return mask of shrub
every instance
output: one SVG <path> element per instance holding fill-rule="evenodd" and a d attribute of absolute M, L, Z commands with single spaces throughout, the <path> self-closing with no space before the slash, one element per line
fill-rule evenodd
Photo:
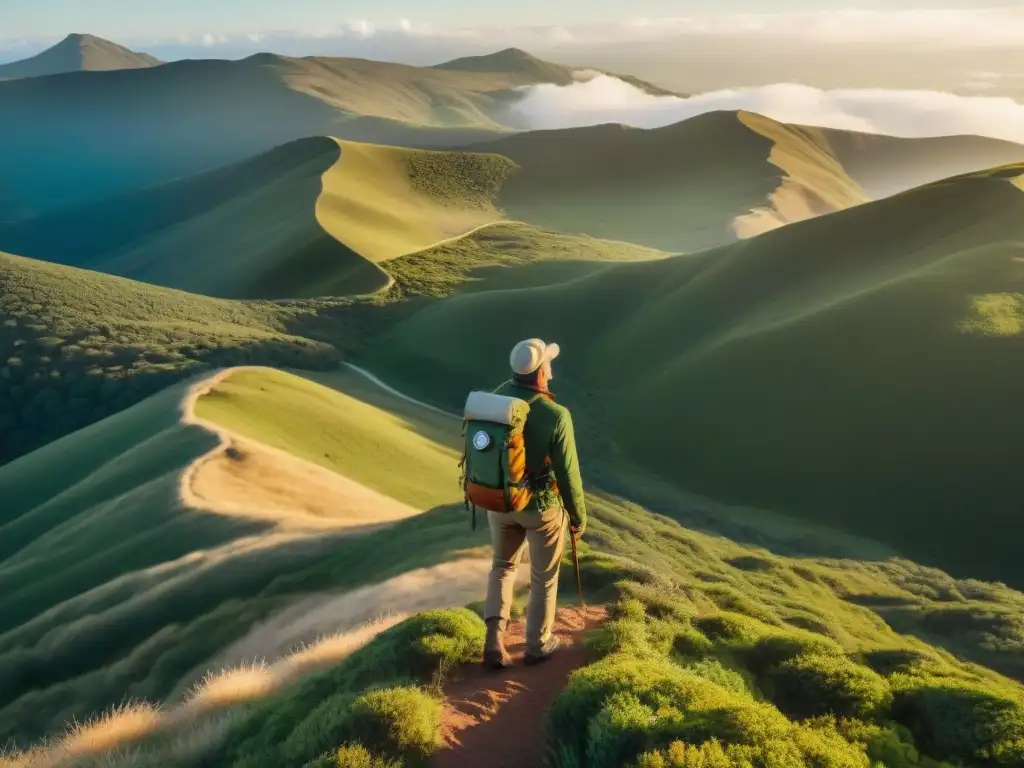
<path fill-rule="evenodd" d="M 725 666 L 717 659 L 703 659 L 685 664 L 683 668 L 690 673 L 715 684 L 733 693 L 743 696 L 750 696 L 750 689 L 747 681 L 741 673 Z"/>
<path fill-rule="evenodd" d="M 331 756 L 331 762 L 327 765 L 332 768 L 402 768 L 401 762 L 388 760 L 373 755 L 363 747 L 356 745 L 351 745 L 340 748 L 336 754 Z"/>
<path fill-rule="evenodd" d="M 749 669 L 758 675 L 763 675 L 773 668 L 800 655 L 820 653 L 841 654 L 842 650 L 838 644 L 824 637 L 808 633 L 793 633 L 786 634 L 772 634 L 760 638 L 744 650 L 743 657 Z"/>
<path fill-rule="evenodd" d="M 764 678 L 772 701 L 790 717 L 803 718 L 832 714 L 842 717 L 870 718 L 886 709 L 892 701 L 892 693 L 886 680 L 870 669 L 857 663 L 843 655 L 820 653 L 806 653 L 785 661 L 771 669 Z"/>
<path fill-rule="evenodd" d="M 552 761 L 557 768 L 566 768 L 583 764 L 588 754 L 592 723 L 616 694 L 627 693 L 634 698 L 621 701 L 619 707 L 628 710 L 615 722 L 628 723 L 629 708 L 641 706 L 654 711 L 667 707 L 677 709 L 727 707 L 733 696 L 723 689 L 686 672 L 666 659 L 653 657 L 636 658 L 623 654 L 614 654 L 595 664 L 576 671 L 548 712 L 546 730 L 557 748 L 552 755 Z M 600 723 L 610 723 L 615 708 L 602 716 Z M 607 741 L 601 738 L 600 742 L 607 750 Z M 634 706 L 633 699 L 640 703 Z"/>
<path fill-rule="evenodd" d="M 351 710 L 351 720 L 353 735 L 375 752 L 401 759 L 408 763 L 424 762 L 437 745 L 440 723 L 441 703 L 417 687 L 401 687 L 368 692 L 356 699 Z"/>
<path fill-rule="evenodd" d="M 230 732 L 216 764 L 238 766 L 302 765 L 346 744 L 364 744 L 373 754 L 410 761 L 418 760 L 432 748 L 437 732 L 440 711 L 438 702 L 416 685 L 433 681 L 439 670 L 480 658 L 485 630 L 483 621 L 468 609 L 426 611 L 383 632 L 337 667 L 299 683 L 282 696 L 257 705 Z"/>
<path fill-rule="evenodd" d="M 930 682 L 897 676 L 893 683 L 897 691 L 893 708 L 893 717 L 910 730 L 922 750 L 937 757 L 982 766 L 1024 766 L 1024 708 L 1020 702 L 968 684 L 950 681 Z"/>

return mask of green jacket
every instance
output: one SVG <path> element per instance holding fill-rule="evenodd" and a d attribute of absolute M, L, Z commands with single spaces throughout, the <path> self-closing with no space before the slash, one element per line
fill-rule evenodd
<path fill-rule="evenodd" d="M 528 508 L 539 512 L 563 504 L 573 526 L 585 526 L 587 515 L 572 420 L 569 410 L 549 398 L 539 394 L 537 390 L 509 381 L 499 387 L 494 393 L 501 395 L 519 398 L 530 403 L 530 412 L 523 432 L 526 450 L 527 472 L 532 475 L 543 475 L 546 460 L 549 456 L 558 488 L 558 494 L 550 482 L 536 492 Z"/>

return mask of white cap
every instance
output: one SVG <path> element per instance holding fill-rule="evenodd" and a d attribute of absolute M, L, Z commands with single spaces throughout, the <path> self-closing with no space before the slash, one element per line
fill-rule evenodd
<path fill-rule="evenodd" d="M 560 352 L 559 344 L 553 343 L 547 344 L 542 340 L 534 338 L 519 342 L 513 349 L 510 355 L 510 364 L 513 372 L 520 375 L 528 375 L 539 369 L 545 362 L 549 362 L 557 357 Z"/>

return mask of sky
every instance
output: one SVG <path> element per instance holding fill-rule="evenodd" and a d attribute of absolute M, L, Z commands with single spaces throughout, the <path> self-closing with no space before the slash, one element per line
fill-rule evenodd
<path fill-rule="evenodd" d="M 984 0 L 976 5 L 968 0 L 767 0 L 632 0 L 627 4 L 617 0 L 397 0 L 210 0 L 174 0 L 170 2 L 144 2 L 123 0 L 1 0 L 0 5 L 0 37 L 10 40 L 57 39 L 72 31 L 128 40 L 210 34 L 215 36 L 340 29 L 363 21 L 377 28 L 407 25 L 435 28 L 459 28 L 481 26 L 575 25 L 598 24 L 630 19 L 680 18 L 688 16 L 842 11 L 850 8 L 929 11 L 979 7 L 1024 10 L 1023 0 Z"/>

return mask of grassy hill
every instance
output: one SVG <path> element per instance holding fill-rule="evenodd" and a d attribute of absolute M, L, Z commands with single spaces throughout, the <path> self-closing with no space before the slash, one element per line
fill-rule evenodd
<path fill-rule="evenodd" d="M 289 333 L 284 326 L 295 312 L 270 305 L 224 301 L 141 284 L 129 280 L 0 253 L 0 362 L 0 463 L 134 404 L 177 380 L 214 366 L 255 363 L 314 368 L 332 366 L 339 355 L 334 347 Z"/>
<path fill-rule="evenodd" d="M 378 330 L 415 310 L 417 304 L 402 299 L 438 297 L 460 290 L 504 287 L 525 279 L 532 284 L 557 282 L 597 269 L 604 261 L 662 258 L 665 254 L 629 244 L 559 234 L 511 222 L 482 227 L 465 236 L 415 250 L 478 216 L 488 219 L 489 169 L 474 156 L 412 152 L 344 143 L 340 160 L 337 142 L 308 140 L 260 159 L 259 163 L 215 174 L 204 182 L 159 188 L 119 204 L 71 212 L 49 228 L 33 231 L 54 237 L 37 245 L 60 252 L 68 232 L 83 231 L 75 257 L 103 252 L 114 242 L 135 242 L 149 229 L 163 231 L 152 239 L 164 261 L 136 261 L 147 280 L 163 279 L 213 292 L 302 296 L 358 289 L 356 265 L 391 288 L 367 302 L 348 298 L 290 299 L 276 302 L 223 300 L 0 252 L 0 464 L 127 407 L 166 386 L 214 366 L 257 364 L 320 370 L 334 367 L 341 355 L 358 348 Z M 302 193 L 313 196 L 317 170 L 333 157 L 343 178 L 325 182 L 331 199 L 317 204 L 309 197 L 302 201 L 306 217 L 279 219 L 273 230 L 291 237 L 260 241 L 249 251 L 223 249 L 230 238 L 245 246 L 245 217 L 280 215 Z M 404 226 L 395 225 L 388 238 L 374 239 L 370 228 L 346 227 L 351 210 L 353 220 L 384 225 L 396 215 L 405 216 Z M 371 174 L 378 184 L 379 197 L 369 198 L 344 178 L 355 166 L 354 175 Z M 350 242 L 366 251 L 365 259 L 326 234 L 321 222 L 352 234 Z M 203 208 L 220 215 L 204 239 L 196 223 L 208 220 L 200 214 L 178 223 L 179 216 Z M 182 243 L 182 230 L 194 233 L 193 251 L 175 252 L 164 243 Z M 229 197 L 254 185 L 241 215 Z M 319 238 L 321 261 L 313 248 L 289 250 L 308 237 Z M 440 167 L 452 173 L 446 186 L 438 185 L 432 174 Z M 406 248 L 417 252 L 375 263 L 368 258 L 384 259 Z M 293 162 L 301 151 L 309 154 L 304 166 Z M 127 252 L 145 256 L 139 245 Z"/>
<path fill-rule="evenodd" d="M 510 62 L 511 69 L 475 72 L 339 58 L 292 58 L 260 53 L 240 61 L 202 60 L 178 61 L 154 68 L 105 72 L 80 72 L 45 78 L 0 82 L 0 143 L 16 142 L 21 151 L 0 160 L 0 173 L 18 196 L 7 206 L 38 212 L 96 199 L 193 174 L 241 160 L 293 140 L 318 135 L 415 147 L 443 147 L 479 141 L 507 130 L 494 116 L 503 110 L 512 88 L 538 82 L 545 75 Z M 553 73 L 565 69 L 551 65 Z"/>
<path fill-rule="evenodd" d="M 458 499 L 456 455 L 449 445 L 458 438 L 457 422 L 424 410 L 414 421 L 427 437 L 408 434 L 408 406 L 376 390 L 370 398 L 355 374 L 334 373 L 327 381 L 350 394 L 268 369 L 241 370 L 201 397 L 195 421 L 182 408 L 189 385 L 175 385 L 122 412 L 0 468 L 0 484 L 6 501 L 0 521 L 0 583 L 4 583 L 0 627 L 0 739 L 56 730 L 69 718 L 105 708 L 126 693 L 150 697 L 166 696 L 188 672 L 242 634 L 260 615 L 283 606 L 280 597 L 267 596 L 261 607 L 239 601 L 257 594 L 273 580 L 319 564 L 352 536 L 369 534 L 381 524 Z M 307 439 L 309 412 L 324 429 L 323 442 Z M 275 404 L 264 419 L 241 419 L 266 406 L 268 397 Z M 400 478 L 383 467 L 415 467 L 419 472 Z M 232 471 L 245 481 L 241 490 L 225 480 Z M 294 454 L 274 451 L 274 445 L 300 448 Z M 238 425 L 245 434 L 211 432 Z M 384 562 L 366 578 L 388 569 Z"/>
<path fill-rule="evenodd" d="M 784 124 L 750 112 L 715 112 L 651 131 L 612 124 L 581 128 L 522 133 L 473 147 L 499 153 L 515 161 L 519 169 L 500 190 L 499 202 L 511 217 L 559 230 L 635 242 L 675 252 L 700 250 L 758 234 L 779 226 L 848 207 L 960 173 L 1024 160 L 1024 146 L 978 137 L 907 139 Z"/>
<path fill-rule="evenodd" d="M 442 153 L 362 144 L 321 137 L 296 140 L 238 163 L 134 192 L 0 225 L 0 247 L 9 251 L 222 297 L 268 298 L 368 292 L 385 287 L 387 278 L 374 264 L 421 249 L 504 215 L 541 227 L 679 252 L 716 246 L 868 200 L 856 178 L 883 192 L 880 179 L 932 179 L 940 168 L 975 169 L 982 159 L 1024 156 L 1024 147 L 969 137 L 940 140 L 894 139 L 787 125 L 753 114 L 718 112 L 652 131 L 607 125 L 561 131 L 529 132 L 473 146 L 474 151 Z"/>
<path fill-rule="evenodd" d="M 235 166 L 0 229 L 0 241 L 17 252 L 203 294 L 229 298 L 293 298 L 373 292 L 387 286 L 388 278 L 377 263 L 419 250 L 501 217 L 491 201 L 508 168 L 508 161 L 492 155 L 419 151 L 312 138 L 297 141 Z"/>
<path fill-rule="evenodd" d="M 233 371 L 198 397 L 199 425 L 179 422 L 184 386 L 169 390 L 0 470 L 4 505 L 0 580 L 7 582 L 0 636 L 0 733 L 24 746 L 47 731 L 58 736 L 32 753 L 11 754 L 6 765 L 48 764 L 228 766 L 349 765 L 368 754 L 409 766 L 420 764 L 437 748 L 443 682 L 480 657 L 483 622 L 466 605 L 483 593 L 486 533 L 471 533 L 462 505 L 443 503 L 453 495 L 458 422 L 396 397 L 349 372 L 318 377 L 324 385 L 266 369 Z M 811 552 L 827 540 L 759 523 L 766 550 L 681 527 L 690 510 L 678 500 L 650 510 L 608 496 L 592 483 L 592 521 L 582 554 L 582 574 L 589 601 L 610 603 L 612 619 L 592 640 L 592 663 L 575 673 L 551 710 L 545 733 L 556 766 L 604 755 L 605 764 L 664 765 L 686 750 L 728 753 L 733 761 L 783 754 L 791 766 L 867 767 L 879 763 L 921 768 L 958 764 L 1015 765 L 1024 718 L 1024 689 L 999 673 L 1019 674 L 1021 594 L 1004 587 L 963 580 L 834 540 L 847 559 L 824 558 Z M 221 449 L 226 463 L 244 463 L 273 442 L 275 467 L 303 459 L 377 487 L 383 494 L 440 506 L 361 537 L 281 539 L 285 517 L 233 515 L 180 507 L 179 479 L 215 446 L 213 430 L 228 427 L 234 443 Z M 216 671 L 233 649 L 263 649 L 268 664 Z M 361 626 L 384 610 L 431 603 L 435 610 Z M 135 705 L 89 718 L 124 697 L 134 697 Z M 60 737 L 60 724 L 73 716 L 82 724 Z M 295 650 L 281 639 L 320 640 Z M 214 674 L 190 690 L 205 668 Z"/>
<path fill-rule="evenodd" d="M 1024 162 L 1024 145 L 978 136 L 949 136 L 911 139 L 830 129 L 802 127 L 803 131 L 839 162 L 847 173 L 873 198 L 883 197 L 942 179 L 982 169 Z"/>
<path fill-rule="evenodd" d="M 773 231 L 738 244 L 690 256 L 606 267 L 578 279 L 557 285 L 458 296 L 426 307 L 366 346 L 370 368 L 452 408 L 467 382 L 479 387 L 504 375 L 505 350 L 523 336 L 540 335 L 563 343 L 561 387 L 602 420 L 602 432 L 621 451 L 693 492 L 800 516 L 881 539 L 909 554 L 960 572 L 1024 584 L 1014 544 L 1019 521 L 1008 502 L 1024 491 L 1012 467 L 1023 432 L 1014 384 L 1021 376 L 1019 243 L 1024 234 L 1024 195 L 1011 181 L 1024 170 L 1017 166 L 941 182 L 897 196 Z M 984 518 L 966 541 L 963 526 Z M 592 449 L 598 458 L 611 448 L 603 444 Z"/>
<path fill-rule="evenodd" d="M 866 198 L 830 156 L 785 125 L 746 113 L 717 112 L 658 129 L 647 130 L 609 124 L 568 130 L 528 132 L 478 146 L 510 158 L 521 168 L 503 185 L 498 200 L 511 217 L 558 230 L 634 242 L 670 251 L 696 250 L 721 244 L 784 223 L 863 202 Z"/>
<path fill-rule="evenodd" d="M 147 54 L 138 53 L 106 40 L 88 34 L 71 34 L 59 43 L 28 59 L 0 65 L 0 79 L 15 78 L 27 78 L 82 71 L 101 71 L 155 67 L 162 62 Z"/>

